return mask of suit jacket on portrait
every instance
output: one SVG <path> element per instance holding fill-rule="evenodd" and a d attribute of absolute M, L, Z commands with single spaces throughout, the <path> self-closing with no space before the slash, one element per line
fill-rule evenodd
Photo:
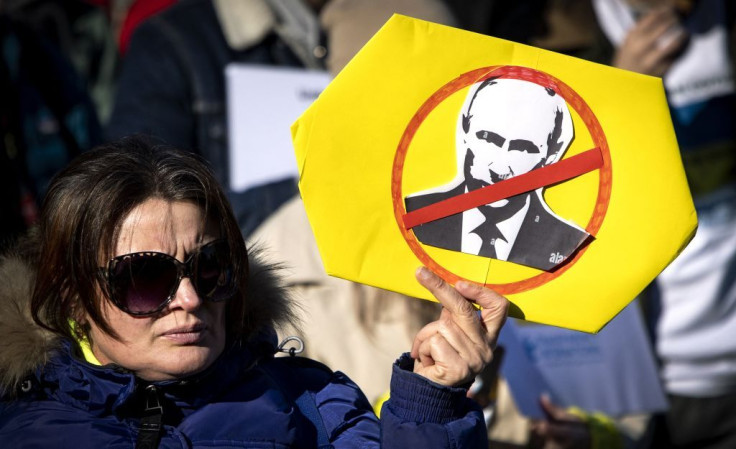
<path fill-rule="evenodd" d="M 542 203 L 537 191 L 529 193 L 530 204 L 507 260 L 511 262 L 544 270 L 550 270 L 569 257 L 583 242 L 589 234 L 563 221 L 547 210 Z M 424 244 L 461 252 L 463 213 L 459 213 L 414 227 L 413 230 L 418 240 Z M 464 182 L 446 192 L 440 192 L 405 198 L 407 213 L 415 210 L 464 193 L 467 187 Z"/>

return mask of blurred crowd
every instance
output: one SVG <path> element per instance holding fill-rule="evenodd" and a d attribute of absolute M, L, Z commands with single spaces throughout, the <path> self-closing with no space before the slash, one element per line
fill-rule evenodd
<path fill-rule="evenodd" d="M 229 187 L 226 66 L 233 62 L 327 70 L 334 76 L 394 12 L 575 56 L 663 79 L 674 127 L 700 223 L 696 238 L 642 295 L 641 302 L 669 404 L 668 412 L 642 417 L 612 417 L 602 426 L 595 415 L 570 411 L 542 398 L 547 420 L 526 420 L 515 408 L 503 379 L 490 375 L 478 401 L 494 410 L 488 421 L 492 447 L 619 447 L 736 448 L 736 122 L 734 64 L 736 4 L 728 0 L 51 0 L 0 0 L 0 132 L 0 249 L 35 224 L 48 181 L 76 155 L 110 139 L 140 133 L 201 155 L 209 162 L 222 185 Z M 411 347 L 411 336 L 438 313 L 437 305 L 326 276 L 293 179 L 287 177 L 243 191 L 227 191 L 245 238 L 290 266 L 285 279 L 301 304 L 306 354 L 352 376 L 375 404 L 388 389 L 389 372 L 375 372 L 377 366 L 388 367 L 394 354 Z"/>

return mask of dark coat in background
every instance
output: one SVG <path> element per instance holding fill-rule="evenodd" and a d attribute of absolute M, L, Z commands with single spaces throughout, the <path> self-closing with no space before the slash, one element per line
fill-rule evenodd
<path fill-rule="evenodd" d="M 211 0 L 188 0 L 181 1 L 162 12 L 149 18 L 136 29 L 122 65 L 113 111 L 105 133 L 107 139 L 117 139 L 131 134 L 142 133 L 154 136 L 173 146 L 200 154 L 211 165 L 219 182 L 227 189 L 229 185 L 229 159 L 225 67 L 231 63 L 244 63 L 285 67 L 304 67 L 303 63 L 274 29 L 235 48 L 229 45 Z M 246 236 L 260 224 L 263 219 L 296 193 L 296 180 L 288 179 L 252 188 L 244 192 L 227 191 L 242 231 Z"/>

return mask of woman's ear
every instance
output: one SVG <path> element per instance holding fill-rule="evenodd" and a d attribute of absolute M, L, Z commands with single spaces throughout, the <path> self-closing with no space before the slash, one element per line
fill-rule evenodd
<path fill-rule="evenodd" d="M 69 322 L 73 336 L 78 339 L 87 338 L 89 327 L 89 321 L 88 316 L 84 308 L 80 305 L 79 301 L 75 301 L 70 307 Z"/>

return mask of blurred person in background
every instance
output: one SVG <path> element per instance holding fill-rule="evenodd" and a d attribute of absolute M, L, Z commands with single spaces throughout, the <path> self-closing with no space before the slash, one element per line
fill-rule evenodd
<path fill-rule="evenodd" d="M 461 28 L 471 31 L 521 43 L 528 44 L 533 37 L 544 33 L 546 25 L 543 14 L 551 0 L 530 0 L 516 1 L 492 0 L 446 0 L 444 2 L 456 18 Z"/>
<path fill-rule="evenodd" d="M 660 275 L 648 293 L 648 304 L 656 352 L 661 362 L 661 375 L 671 404 L 668 413 L 655 419 L 654 447 L 699 448 L 736 448 L 736 287 L 736 92 L 734 82 L 734 23 L 736 17 L 736 4 L 727 0 L 593 0 L 595 12 L 607 41 L 608 61 L 615 66 L 645 74 L 662 77 L 686 173 L 699 218 L 699 227 L 695 238 L 676 260 Z"/>
<path fill-rule="evenodd" d="M 599 31 L 591 1 L 569 0 L 546 0 L 541 17 L 539 21 L 541 25 L 537 27 L 528 40 L 530 45 L 572 56 L 588 59 L 598 43 Z"/>
<path fill-rule="evenodd" d="M 137 27 L 133 34 L 122 65 L 112 116 L 106 131 L 107 138 L 116 138 L 133 133 L 147 133 L 173 145 L 198 153 L 211 163 L 220 182 L 227 188 L 229 184 L 225 67 L 234 62 L 290 67 L 323 68 L 326 51 L 317 15 L 324 1 L 278 0 L 232 1 L 224 0 L 182 0 L 150 17 Z M 273 210 L 296 193 L 295 180 L 288 178 L 241 192 L 227 191 L 242 229 L 246 236 Z"/>
<path fill-rule="evenodd" d="M 176 0 L 127 0 L 131 3 L 123 12 L 119 13 L 117 38 L 118 47 L 121 57 L 124 57 L 127 52 L 133 33 L 145 20 L 154 15 L 163 11 L 176 3 Z"/>
<path fill-rule="evenodd" d="M 103 9 L 83 1 L 42 0 L 31 2 L 16 0 L 0 1 L 0 44 L 3 50 L 0 56 L 0 165 L 0 248 L 37 221 L 39 208 L 51 178 L 74 157 L 99 143 L 101 139 L 100 121 L 109 105 L 116 54 L 109 23 Z"/>
<path fill-rule="evenodd" d="M 123 3 L 127 0 L 3 0 L 0 9 L 15 21 L 21 23 L 56 47 L 69 61 L 80 80 L 81 85 L 92 99 L 98 120 L 103 124 L 108 120 L 112 106 L 118 57 L 114 32 L 114 25 L 109 13 L 110 3 Z"/>

